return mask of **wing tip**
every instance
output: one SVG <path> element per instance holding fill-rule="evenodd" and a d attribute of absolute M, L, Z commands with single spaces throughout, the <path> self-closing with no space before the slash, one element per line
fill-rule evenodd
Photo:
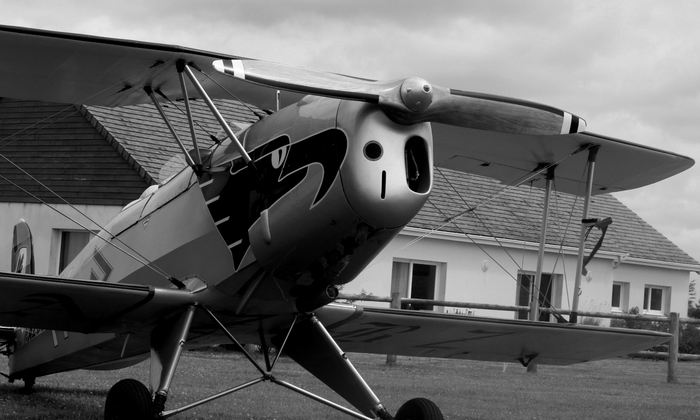
<path fill-rule="evenodd" d="M 243 65 L 242 60 L 226 59 L 220 59 L 212 62 L 213 68 L 220 73 L 237 78 L 245 80 L 246 76 L 245 69 Z"/>
<path fill-rule="evenodd" d="M 564 112 L 561 130 L 561 134 L 569 134 L 580 133 L 586 130 L 587 126 L 587 122 L 582 118 L 567 112 Z"/>

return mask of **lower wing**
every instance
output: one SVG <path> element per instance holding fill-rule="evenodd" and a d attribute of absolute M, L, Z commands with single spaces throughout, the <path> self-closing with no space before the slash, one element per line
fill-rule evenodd
<path fill-rule="evenodd" d="M 129 285 L 96 281 L 78 280 L 55 277 L 13 273 L 0 273 L 0 325 L 89 333 L 104 332 L 120 333 L 154 325 L 165 317 L 179 312 L 195 302 L 196 296 L 188 291 L 155 288 L 144 285 Z"/>
<path fill-rule="evenodd" d="M 518 362 L 526 364 L 533 360 L 542 364 L 564 365 L 614 357 L 631 353 L 668 341 L 671 335 L 658 332 L 589 326 L 474 317 L 402 310 L 370 308 L 333 304 L 316 310 L 316 315 L 344 351 L 426 357 L 466 359 L 487 361 Z"/>

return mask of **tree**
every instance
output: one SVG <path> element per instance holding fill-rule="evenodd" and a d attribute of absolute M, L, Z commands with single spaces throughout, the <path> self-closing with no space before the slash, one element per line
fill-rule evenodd
<path fill-rule="evenodd" d="M 689 282 L 689 289 L 688 312 L 688 317 L 695 318 L 700 318 L 700 305 L 696 302 L 694 303 L 696 295 L 696 289 L 695 278 Z"/>
<path fill-rule="evenodd" d="M 689 309 L 693 307 L 693 304 L 696 297 L 696 288 L 695 279 L 694 279 L 689 282 L 688 309 L 689 307 Z"/>

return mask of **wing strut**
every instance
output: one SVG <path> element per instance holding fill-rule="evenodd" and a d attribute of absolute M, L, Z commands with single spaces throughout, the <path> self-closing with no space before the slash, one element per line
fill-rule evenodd
<path fill-rule="evenodd" d="M 177 62 L 178 76 L 186 108 L 186 115 L 188 120 L 196 162 L 185 147 L 179 136 L 166 115 L 155 96 L 151 86 L 145 86 L 144 90 L 152 101 L 182 152 L 187 163 L 198 175 L 202 173 L 202 161 L 198 146 L 189 99 L 187 92 L 187 88 L 183 74 L 186 74 L 209 108 L 212 114 L 217 120 L 247 164 L 255 169 L 255 164 L 248 154 L 239 140 L 233 132 L 209 96 L 194 75 L 189 65 L 182 60 Z M 158 90 L 156 92 L 162 95 Z"/>
<path fill-rule="evenodd" d="M 218 110 L 209 96 L 194 75 L 189 65 L 181 61 L 178 64 L 178 71 L 182 71 L 187 75 L 191 82 L 202 97 L 212 113 L 219 123 L 224 131 L 232 141 L 236 148 L 243 158 L 247 165 L 252 166 L 255 170 L 255 165 L 254 163 L 232 130 Z"/>
<path fill-rule="evenodd" d="M 553 187 L 553 181 L 556 166 L 552 165 L 547 168 L 546 179 L 546 183 L 543 212 L 542 217 L 542 223 L 540 240 L 538 252 L 537 265 L 535 279 L 535 283 L 532 288 L 531 297 L 531 304 L 529 317 L 531 321 L 537 321 L 539 317 L 539 299 L 542 273 L 543 269 L 544 254 L 547 234 L 547 227 L 549 211 L 550 199 Z"/>
<path fill-rule="evenodd" d="M 186 113 L 190 130 L 196 162 L 197 167 L 201 172 L 202 162 L 200 151 L 198 146 L 192 113 L 190 105 L 189 97 L 187 93 L 187 89 L 184 77 L 180 68 L 180 62 L 179 60 L 177 65 L 179 80 L 182 92 L 186 110 Z"/>
<path fill-rule="evenodd" d="M 575 273 L 575 279 L 571 312 L 570 319 L 570 323 L 577 323 L 578 308 L 579 302 L 579 291 L 581 282 L 581 278 L 584 265 L 585 239 L 587 226 L 584 222 L 588 217 L 589 206 L 591 200 L 596 158 L 600 146 L 594 146 L 589 149 L 588 161 L 587 162 L 588 168 L 586 189 L 585 193 L 581 227 L 579 241 L 579 248 L 577 260 L 577 267 Z"/>
<path fill-rule="evenodd" d="M 189 167 L 192 167 L 199 175 L 198 169 L 195 163 L 182 142 L 179 137 L 176 131 L 170 122 L 156 98 L 152 89 L 149 85 L 143 88 L 149 97 L 150 97 L 158 112 L 167 126 L 176 142 L 180 148 Z"/>

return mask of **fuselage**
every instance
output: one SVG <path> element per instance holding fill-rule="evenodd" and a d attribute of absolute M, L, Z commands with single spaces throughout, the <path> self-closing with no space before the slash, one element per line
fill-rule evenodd
<path fill-rule="evenodd" d="M 174 287 L 172 278 L 192 289 L 214 289 L 221 297 L 220 304 L 235 308 L 237 313 L 280 313 L 312 310 L 330 301 L 329 288 L 351 281 L 414 216 L 426 201 L 432 185 L 432 138 L 429 123 L 406 126 L 393 123 L 376 105 L 307 96 L 297 103 L 263 119 L 242 132 L 239 137 L 255 164 L 247 166 L 229 139 L 205 152 L 204 170 L 198 174 L 186 168 L 126 207 L 83 251 L 61 274 L 66 277 L 152 285 L 158 287 Z"/>

